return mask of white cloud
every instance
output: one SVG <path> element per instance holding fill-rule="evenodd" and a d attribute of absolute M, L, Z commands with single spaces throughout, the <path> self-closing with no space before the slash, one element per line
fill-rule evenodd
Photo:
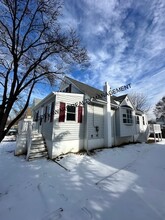
<path fill-rule="evenodd" d="M 142 0 L 136 1 L 130 0 L 126 1 L 108 0 L 103 1 L 97 0 L 73 0 L 71 1 L 65 0 L 66 15 L 65 20 L 66 24 L 68 19 L 69 23 L 73 24 L 77 30 L 84 44 L 88 49 L 91 60 L 91 65 L 87 72 L 88 73 L 83 73 L 83 79 L 81 75 L 76 76 L 78 80 L 82 80 L 91 85 L 101 89 L 105 81 L 109 81 L 110 86 L 114 88 L 127 83 L 132 83 L 132 90 L 140 91 L 148 95 L 151 105 L 154 105 L 165 93 L 165 89 L 164 85 L 165 81 L 165 76 L 163 66 L 165 62 L 165 58 L 164 54 L 165 50 L 165 45 L 164 41 L 165 37 L 165 21 L 164 17 L 165 11 L 165 4 L 164 0 Z"/>

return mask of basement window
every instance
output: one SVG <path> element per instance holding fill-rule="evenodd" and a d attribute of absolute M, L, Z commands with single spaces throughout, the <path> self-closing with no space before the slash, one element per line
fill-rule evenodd
<path fill-rule="evenodd" d="M 76 119 L 76 107 L 71 105 L 68 105 L 67 108 L 67 115 L 66 120 L 69 121 L 75 121 Z"/>

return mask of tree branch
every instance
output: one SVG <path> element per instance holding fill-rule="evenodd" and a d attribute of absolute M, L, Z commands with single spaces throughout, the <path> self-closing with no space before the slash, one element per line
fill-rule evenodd
<path fill-rule="evenodd" d="M 30 99 L 31 95 L 32 92 L 35 84 L 35 81 L 32 85 L 27 98 L 26 105 L 25 103 L 24 107 L 16 117 L 16 118 L 11 121 L 11 124 L 10 122 L 7 128 L 7 132 L 18 120 L 25 112 L 29 104 Z"/>

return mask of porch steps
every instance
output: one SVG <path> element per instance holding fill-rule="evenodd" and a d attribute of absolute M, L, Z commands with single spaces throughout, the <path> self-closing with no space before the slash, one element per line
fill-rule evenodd
<path fill-rule="evenodd" d="M 48 158 L 48 154 L 44 138 L 43 138 L 42 134 L 36 133 L 36 131 L 33 135 L 32 140 L 31 147 L 29 155 L 28 160 L 32 160 L 40 158 Z"/>

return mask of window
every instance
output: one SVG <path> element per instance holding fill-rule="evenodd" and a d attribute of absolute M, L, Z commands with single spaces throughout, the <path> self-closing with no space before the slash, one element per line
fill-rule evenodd
<path fill-rule="evenodd" d="M 143 125 L 145 125 L 145 120 L 144 116 L 142 117 L 143 121 Z"/>
<path fill-rule="evenodd" d="M 46 122 L 47 116 L 47 105 L 45 108 L 44 121 L 45 122 Z"/>
<path fill-rule="evenodd" d="M 41 126 L 43 119 L 43 114 L 44 108 L 42 107 L 40 111 L 40 123 L 39 123 Z"/>
<path fill-rule="evenodd" d="M 59 122 L 71 121 L 75 121 L 79 123 L 82 123 L 83 119 L 83 107 L 81 106 L 77 106 L 78 108 L 76 111 L 76 106 L 71 105 L 67 104 L 69 105 L 64 104 L 66 103 L 60 102 L 59 111 Z M 77 115 L 76 113 L 77 111 Z"/>
<path fill-rule="evenodd" d="M 139 116 L 136 116 L 136 124 L 139 124 Z"/>
<path fill-rule="evenodd" d="M 67 108 L 67 115 L 66 120 L 69 121 L 75 121 L 76 119 L 76 107 L 74 106 L 68 105 Z"/>
<path fill-rule="evenodd" d="M 123 123 L 128 123 L 129 124 L 133 123 L 132 116 L 132 111 L 128 109 L 126 109 L 126 114 L 123 114 Z"/>
<path fill-rule="evenodd" d="M 54 112 L 55 102 L 52 102 L 51 105 L 51 111 L 50 118 L 50 122 L 53 122 L 54 116 Z"/>
<path fill-rule="evenodd" d="M 39 111 L 37 111 L 35 119 L 36 123 L 39 119 Z"/>
<path fill-rule="evenodd" d="M 48 120 L 46 121 L 50 122 L 50 117 L 51 113 L 50 115 L 51 110 L 51 106 L 50 103 L 47 107 L 47 118 Z"/>
<path fill-rule="evenodd" d="M 69 84 L 69 85 L 65 90 L 65 92 L 70 93 L 71 93 L 71 84 Z"/>

